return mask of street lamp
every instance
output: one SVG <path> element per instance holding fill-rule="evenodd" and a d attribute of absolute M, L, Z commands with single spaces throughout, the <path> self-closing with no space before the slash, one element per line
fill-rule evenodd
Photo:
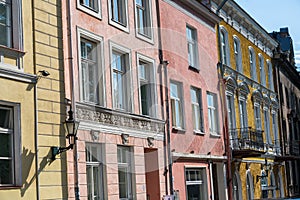
<path fill-rule="evenodd" d="M 77 135 L 77 131 L 79 126 L 79 122 L 74 120 L 73 115 L 72 106 L 70 106 L 70 110 L 68 112 L 68 119 L 65 120 L 64 125 L 65 131 L 67 134 L 66 138 L 68 139 L 69 145 L 70 146 L 64 147 L 57 147 L 55 146 L 51 147 L 52 156 L 51 159 L 54 160 L 56 159 L 56 155 L 61 154 L 61 153 L 73 148 L 76 143 L 77 138 L 78 139 L 76 135 Z"/>

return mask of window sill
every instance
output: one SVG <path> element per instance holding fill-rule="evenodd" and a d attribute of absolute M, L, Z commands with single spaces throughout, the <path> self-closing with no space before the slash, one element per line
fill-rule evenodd
<path fill-rule="evenodd" d="M 16 185 L 4 186 L 0 185 L 0 190 L 4 190 L 13 189 L 19 189 L 23 187 L 21 186 L 14 186 Z"/>
<path fill-rule="evenodd" d="M 114 19 L 110 19 L 109 22 L 109 24 L 121 30 L 122 31 L 129 33 L 129 27 L 127 24 L 126 26 L 118 22 L 113 20 Z"/>
<path fill-rule="evenodd" d="M 210 136 L 218 138 L 222 137 L 221 136 L 221 135 L 214 132 L 210 132 Z"/>
<path fill-rule="evenodd" d="M 91 8 L 87 6 L 83 5 L 81 5 L 78 1 L 77 4 L 77 9 L 78 9 L 98 19 L 102 20 L 101 12 L 101 8 L 100 6 L 98 11 Z"/>
<path fill-rule="evenodd" d="M 200 71 L 199 68 L 197 68 L 193 66 L 189 65 L 188 69 L 197 73 L 201 72 Z"/>
<path fill-rule="evenodd" d="M 175 133 L 179 133 L 183 134 L 187 131 L 186 130 L 179 127 L 172 127 L 172 132 Z"/>
<path fill-rule="evenodd" d="M 146 42 L 151 44 L 152 46 L 154 43 L 153 38 L 153 34 L 151 31 L 151 36 L 149 37 L 140 33 L 137 31 L 136 32 L 136 37 Z"/>
<path fill-rule="evenodd" d="M 205 133 L 199 130 L 195 130 L 193 131 L 195 135 L 205 135 Z"/>

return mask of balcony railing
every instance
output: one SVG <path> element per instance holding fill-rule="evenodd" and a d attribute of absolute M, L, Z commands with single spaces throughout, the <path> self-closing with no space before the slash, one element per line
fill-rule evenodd
<path fill-rule="evenodd" d="M 251 127 L 246 127 L 248 128 L 241 128 L 230 130 L 231 143 L 231 147 L 233 151 L 242 151 L 247 150 L 248 154 L 250 152 L 248 151 L 265 152 L 266 150 L 266 145 L 263 140 L 263 131 L 261 130 L 252 129 Z"/>

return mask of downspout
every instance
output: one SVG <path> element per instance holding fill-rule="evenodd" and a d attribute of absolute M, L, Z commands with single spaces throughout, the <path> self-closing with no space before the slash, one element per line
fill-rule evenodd
<path fill-rule="evenodd" d="M 164 73 L 165 103 L 165 112 L 166 112 L 165 116 L 166 124 L 165 128 L 164 147 L 164 153 L 165 151 L 164 159 L 166 164 L 164 173 L 165 177 L 165 185 L 166 195 L 168 195 L 168 176 L 169 178 L 169 189 L 170 195 L 174 195 L 173 182 L 172 161 L 171 149 L 170 144 L 171 139 L 170 138 L 170 125 L 169 116 L 170 110 L 169 112 L 168 83 L 168 77 L 167 66 L 169 63 L 168 61 L 164 61 L 163 56 L 162 42 L 161 35 L 161 21 L 160 12 L 159 1 L 161 0 L 156 0 L 157 23 L 158 33 L 158 39 L 159 57 L 161 69 L 165 72 Z M 163 92 L 161 89 L 161 94 L 163 97 Z M 161 83 L 162 85 L 162 80 Z M 163 105 L 163 100 L 162 103 Z M 166 175 L 168 174 L 169 176 Z"/>
<path fill-rule="evenodd" d="M 36 172 L 35 176 L 36 180 L 36 199 L 38 200 L 40 199 L 39 176 L 40 171 L 39 166 L 38 146 L 38 120 L 37 101 L 37 87 L 38 77 L 36 77 L 36 82 L 32 84 L 34 84 L 34 136 L 35 154 L 36 158 L 35 159 L 35 164 Z M 35 13 L 34 11 L 35 7 L 34 0 L 31 1 L 32 7 L 32 35 L 33 41 L 32 45 L 33 51 L 33 60 L 34 74 L 37 74 L 36 63 L 36 50 L 35 41 L 36 43 L 35 36 Z"/>
<path fill-rule="evenodd" d="M 71 107 L 73 108 L 74 118 L 75 120 L 76 118 L 76 108 L 75 99 L 74 88 L 75 82 L 74 77 L 73 60 L 72 41 L 72 18 L 71 5 L 70 0 L 68 0 L 67 3 L 67 23 L 68 51 L 69 69 L 70 79 L 71 101 Z M 75 142 L 73 150 L 74 170 L 74 184 L 75 200 L 79 200 L 80 198 L 79 184 L 78 171 L 78 163 L 77 144 L 77 140 L 75 140 Z"/>
<path fill-rule="evenodd" d="M 227 185 L 225 185 L 225 188 L 227 188 L 228 195 L 228 199 L 232 199 L 232 184 L 231 165 L 231 153 L 229 137 L 229 133 L 227 119 L 227 108 L 225 91 L 224 78 L 224 71 L 222 57 L 221 47 L 220 30 L 220 25 L 218 22 L 217 27 L 217 33 L 219 56 L 220 62 L 219 60 L 218 67 L 218 72 L 219 70 L 221 74 L 220 81 L 220 89 L 223 90 L 219 93 L 222 95 L 221 99 L 223 103 L 223 110 L 222 114 L 225 120 L 224 121 L 224 139 L 225 151 L 227 158 L 227 165 L 226 169 L 227 175 Z M 216 10 L 216 15 L 218 15 L 219 17 L 220 11 L 228 0 L 223 0 Z"/>

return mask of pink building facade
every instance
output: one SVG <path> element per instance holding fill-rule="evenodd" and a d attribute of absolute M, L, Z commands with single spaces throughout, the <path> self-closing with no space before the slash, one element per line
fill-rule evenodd
<path fill-rule="evenodd" d="M 224 141 L 224 127 L 222 115 L 220 90 L 217 66 L 218 61 L 217 40 L 215 25 L 219 22 L 219 18 L 210 12 L 209 9 L 197 1 L 183 1 L 159 0 L 161 24 L 161 30 L 163 58 L 168 63 L 167 70 L 168 78 L 169 110 L 166 111 L 169 117 L 170 125 L 169 136 L 170 134 L 169 164 L 172 165 L 170 178 L 171 182 L 168 186 L 170 193 L 174 192 L 175 198 L 184 199 L 227 199 L 226 172 L 226 161 Z"/>
<path fill-rule="evenodd" d="M 65 90 L 67 98 L 71 100 L 76 120 L 80 121 L 77 144 L 74 151 L 69 151 L 67 156 L 68 164 L 67 168 L 68 176 L 68 199 L 136 199 L 140 200 L 153 199 L 160 199 L 165 194 L 164 159 L 164 122 L 162 118 L 161 96 L 159 82 L 160 67 L 158 53 L 158 42 L 156 8 L 155 1 L 141 0 L 107 0 L 74 1 L 62 1 L 63 14 L 64 40 Z"/>

